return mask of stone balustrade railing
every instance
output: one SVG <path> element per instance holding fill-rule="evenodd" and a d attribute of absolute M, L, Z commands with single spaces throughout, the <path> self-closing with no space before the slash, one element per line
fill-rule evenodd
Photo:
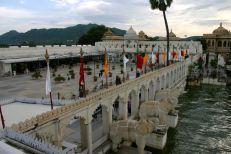
<path fill-rule="evenodd" d="M 189 59 L 184 62 L 179 62 L 169 66 L 165 67 L 153 72 L 150 72 L 140 77 L 133 80 L 130 80 L 120 85 L 115 86 L 115 85 L 103 90 L 99 91 L 88 96 L 84 99 L 78 102 L 79 103 L 74 103 L 68 104 L 62 107 L 49 111 L 46 112 L 36 116 L 37 117 L 33 117 L 29 120 L 24 121 L 17 124 L 13 124 L 11 128 L 17 131 L 24 132 L 32 129 L 36 126 L 39 126 L 58 118 L 67 113 L 73 111 L 89 106 L 105 97 L 110 96 L 111 96 L 116 93 L 119 93 L 130 86 L 138 85 L 139 84 L 146 80 L 152 79 L 160 74 L 175 68 L 185 62 L 189 64 L 190 63 L 190 59 Z"/>
<path fill-rule="evenodd" d="M 35 137 L 30 136 L 27 134 L 16 132 L 17 131 L 10 129 L 12 128 L 5 128 L 4 131 L 4 137 L 17 141 L 35 149 L 36 149 L 47 154 L 68 154 L 72 149 L 67 148 L 64 150 L 63 150 L 60 148 L 47 142 L 40 139 L 38 139 Z"/>
<path fill-rule="evenodd" d="M 50 105 L 50 99 L 48 98 L 41 99 L 37 98 L 22 97 L 14 96 L 16 97 L 5 98 L 1 98 L 0 101 L 0 105 L 5 105 L 17 102 L 32 104 L 39 104 L 46 105 Z M 81 100 L 67 99 L 53 99 L 53 104 L 56 106 L 62 106 L 66 104 L 70 104 L 75 102 L 76 103 L 80 101 Z"/>
<path fill-rule="evenodd" d="M 20 102 L 22 103 L 35 104 L 50 105 L 50 99 L 48 98 L 41 99 L 37 98 L 20 97 L 19 97 L 15 97 L 15 102 Z M 53 99 L 53 104 L 56 106 L 61 106 L 67 104 L 73 103 L 77 101 L 76 100 L 68 99 Z"/>

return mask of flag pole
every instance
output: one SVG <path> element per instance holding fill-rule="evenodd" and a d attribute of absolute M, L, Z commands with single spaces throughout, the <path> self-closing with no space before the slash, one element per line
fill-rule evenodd
<path fill-rule="evenodd" d="M 108 73 L 109 73 L 109 70 L 106 70 L 106 71 L 108 71 L 107 73 L 105 73 L 105 77 L 106 77 L 106 88 L 108 88 Z M 105 47 L 105 62 L 107 60 L 107 65 L 108 65 L 108 59 L 107 59 L 107 51 L 106 51 L 106 47 Z M 109 66 L 106 66 L 109 67 Z M 105 71 L 105 70 L 104 70 Z"/>
<path fill-rule="evenodd" d="M 137 52 L 135 56 L 136 56 L 136 79 L 138 77 L 137 72 L 137 56 L 139 51 L 138 44 L 139 46 L 139 41 L 137 39 Z"/>
<path fill-rule="evenodd" d="M 123 82 L 125 82 L 125 70 L 123 68 Z M 124 58 L 125 54 L 124 47 L 124 43 L 123 45 L 123 55 L 122 53 L 123 57 L 123 64 L 124 62 Z"/>
<path fill-rule="evenodd" d="M 84 71 L 83 73 L 84 70 L 83 65 L 84 61 L 83 57 L 84 59 L 82 48 L 82 47 L 81 45 L 80 52 L 80 74 L 79 89 L 79 97 L 86 97 L 85 86 Z"/>
<path fill-rule="evenodd" d="M 49 93 L 50 97 L 51 106 L 51 110 L 53 110 L 53 102 L 52 97 L 52 93 L 51 92 Z"/>
<path fill-rule="evenodd" d="M 0 112 L 2 125 L 3 129 L 5 128 L 5 122 L 2 111 L 1 106 L 0 104 Z"/>
<path fill-rule="evenodd" d="M 147 62 L 145 65 L 145 75 L 147 71 L 146 68 Z M 145 48 L 145 57 L 146 55 L 146 46 Z"/>
<path fill-rule="evenodd" d="M 45 57 L 47 65 L 47 69 L 49 69 L 49 55 L 47 49 L 46 52 Z M 52 94 L 51 89 L 49 93 L 49 94 L 51 106 L 51 110 L 53 110 L 53 105 Z M 50 72 L 49 71 L 49 73 L 50 73 Z M 50 84 L 50 83 L 49 82 L 49 84 Z"/>

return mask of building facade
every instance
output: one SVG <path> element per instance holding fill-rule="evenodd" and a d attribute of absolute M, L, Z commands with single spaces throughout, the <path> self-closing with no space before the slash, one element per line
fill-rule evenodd
<path fill-rule="evenodd" d="M 95 45 L 96 50 L 104 54 L 105 48 L 109 55 L 112 54 L 116 57 L 120 57 L 123 51 L 124 51 L 128 54 L 129 54 L 134 57 L 136 52 L 145 52 L 151 54 L 152 52 L 154 53 L 159 52 L 160 56 L 161 57 L 162 57 L 163 53 L 166 52 L 167 48 L 167 43 L 166 38 L 162 37 L 163 38 L 158 41 L 152 41 L 148 40 L 146 34 L 142 31 L 141 31 L 137 34 L 133 27 L 131 26 L 127 31 L 123 38 L 120 35 L 120 39 L 115 39 L 114 40 L 115 36 L 112 32 L 108 31 L 107 31 L 104 36 L 109 36 L 104 38 L 101 42 L 96 42 Z M 187 51 L 187 53 L 191 55 L 192 54 L 202 53 L 202 46 L 200 42 L 198 41 L 183 41 L 179 38 L 171 31 L 170 36 L 170 50 L 169 57 L 171 57 L 171 54 L 174 50 L 179 55 L 182 50 Z M 160 57 L 160 64 L 164 64 L 164 62 Z"/>
<path fill-rule="evenodd" d="M 226 61 L 229 56 L 231 51 L 231 34 L 229 30 L 225 29 L 222 25 L 222 23 L 220 23 L 220 26 L 211 33 L 213 34 L 204 34 L 203 36 L 206 41 L 207 48 L 207 52 L 212 56 L 212 55 L 218 58 L 218 54 L 219 55 L 223 56 Z"/>

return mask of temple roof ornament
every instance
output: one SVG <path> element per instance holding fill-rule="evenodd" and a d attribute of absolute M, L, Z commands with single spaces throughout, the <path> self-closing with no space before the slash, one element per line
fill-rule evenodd
<path fill-rule="evenodd" d="M 123 40 L 123 37 L 122 36 L 118 36 L 113 33 L 109 27 L 106 32 L 105 31 L 103 38 L 101 39 L 106 41 L 107 39 L 108 41 L 113 40 Z"/>
<path fill-rule="evenodd" d="M 213 34 L 220 35 L 228 35 L 229 33 L 229 31 L 222 26 L 222 21 L 220 24 L 220 27 L 219 27 L 213 31 Z"/>
<path fill-rule="evenodd" d="M 113 36 L 114 35 L 112 31 L 111 31 L 109 27 L 105 33 L 104 32 L 104 37 L 109 36 Z"/>
<path fill-rule="evenodd" d="M 169 37 L 176 37 L 176 35 L 172 32 L 172 28 L 169 34 Z"/>

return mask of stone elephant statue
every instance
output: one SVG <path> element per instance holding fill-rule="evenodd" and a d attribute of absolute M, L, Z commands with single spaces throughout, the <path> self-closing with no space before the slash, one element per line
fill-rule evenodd
<path fill-rule="evenodd" d="M 172 103 L 174 107 L 178 104 L 178 98 L 180 95 L 181 94 L 179 90 L 175 89 L 173 90 L 162 90 L 157 92 L 155 98 L 156 101 L 160 101 L 164 99 L 168 98 L 171 103 Z"/>
<path fill-rule="evenodd" d="M 140 107 L 139 114 L 140 119 L 145 120 L 153 121 L 154 129 L 158 128 L 158 125 L 167 125 L 171 127 L 175 127 L 177 123 L 178 117 L 177 111 L 176 111 L 174 106 L 170 100 L 168 97 L 167 99 L 163 99 L 160 101 L 151 101 L 142 103 Z"/>
<path fill-rule="evenodd" d="M 143 120 L 145 120 L 152 121 L 154 126 L 154 130 L 155 128 L 155 127 L 159 125 L 159 114 L 160 110 L 159 105 L 159 101 L 148 101 L 150 102 L 145 102 L 141 104 L 139 111 L 139 118 Z"/>
<path fill-rule="evenodd" d="M 135 121 L 137 120 L 120 120 L 122 121 L 115 122 L 111 124 L 110 129 L 110 139 L 112 140 L 113 146 L 112 144 L 113 151 L 117 151 L 120 144 L 123 140 L 125 140 L 129 142 L 136 142 L 136 145 L 137 143 L 139 153 L 142 154 L 144 150 L 145 144 L 145 136 L 153 132 L 154 127 L 152 123 L 148 122 L 145 120 Z"/>

